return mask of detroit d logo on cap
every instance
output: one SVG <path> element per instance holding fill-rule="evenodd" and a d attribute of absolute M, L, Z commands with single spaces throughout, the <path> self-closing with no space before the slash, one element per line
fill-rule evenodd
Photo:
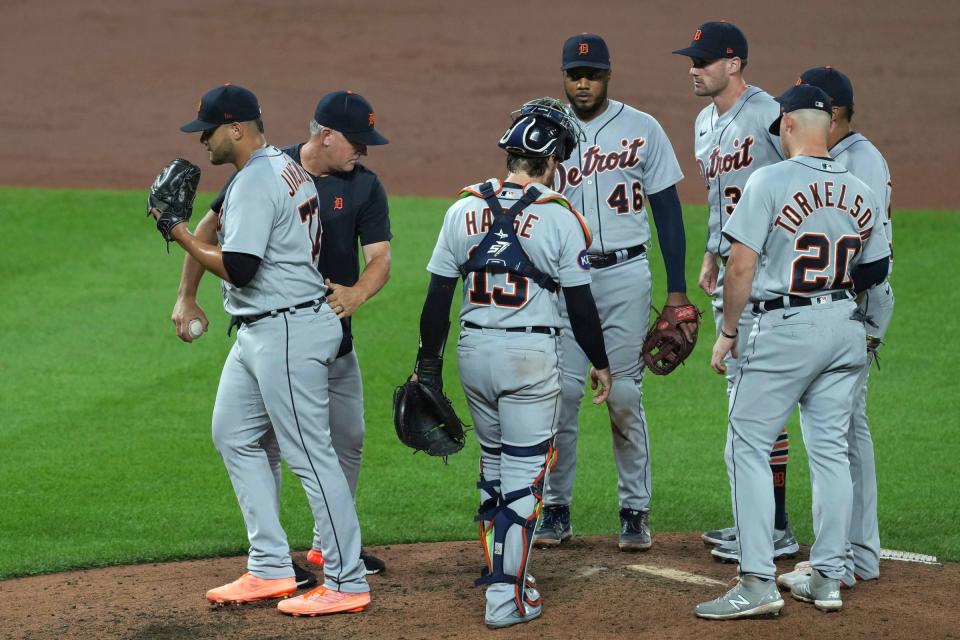
<path fill-rule="evenodd" d="M 585 55 L 589 53 L 589 43 L 584 42 L 579 44 L 579 48 L 578 53 L 580 55 Z"/>

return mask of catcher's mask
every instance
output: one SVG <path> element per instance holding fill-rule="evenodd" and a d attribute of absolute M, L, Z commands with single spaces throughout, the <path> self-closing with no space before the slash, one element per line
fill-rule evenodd
<path fill-rule="evenodd" d="M 512 124 L 499 141 L 498 146 L 514 154 L 525 157 L 555 157 L 560 161 L 567 160 L 579 140 L 586 140 L 585 135 L 566 106 L 557 99 L 545 97 L 529 101 L 511 114 Z"/>

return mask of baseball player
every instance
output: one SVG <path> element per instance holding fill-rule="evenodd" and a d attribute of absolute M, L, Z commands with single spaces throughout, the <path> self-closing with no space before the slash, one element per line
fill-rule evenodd
<path fill-rule="evenodd" d="M 587 256 L 592 276 L 591 287 L 597 302 L 613 376 L 618 382 L 610 392 L 608 406 L 617 471 L 620 514 L 619 548 L 623 551 L 644 551 L 652 546 L 648 518 L 651 489 L 649 445 L 642 401 L 643 366 L 639 357 L 648 323 L 651 295 L 651 275 L 646 252 L 650 238 L 646 201 L 651 202 L 667 273 L 667 305 L 687 305 L 684 269 L 685 239 L 681 209 L 675 186 L 683 177 L 672 147 L 659 123 L 651 116 L 606 96 L 612 69 L 607 44 L 596 34 L 570 36 L 563 46 L 562 70 L 565 93 L 584 133 L 571 157 L 559 166 L 555 186 L 587 220 L 593 240 Z M 533 542 L 538 546 L 555 546 L 572 536 L 569 511 L 574 485 L 579 406 L 584 393 L 587 358 L 569 330 L 567 320 L 570 308 L 562 308 L 563 331 L 561 338 L 562 399 L 557 434 L 557 465 L 549 476 L 544 497 L 544 517 Z M 691 338 L 698 323 L 682 323 L 681 327 Z"/>
<path fill-rule="evenodd" d="M 831 117 L 830 98 L 820 88 L 797 84 L 777 99 L 784 113 L 770 127 L 780 134 L 786 161 L 759 169 L 749 178 L 734 214 L 722 229 L 731 244 L 726 268 L 721 332 L 714 346 L 711 365 L 719 373 L 726 373 L 727 354 L 741 361 L 729 402 L 726 456 L 740 551 L 739 583 L 723 596 L 695 607 L 698 617 L 724 619 L 778 614 L 784 604 L 774 581 L 773 492 L 769 476 L 769 453 L 781 426 L 799 401 L 801 412 L 801 427 L 810 462 L 816 540 L 811 550 L 812 575 L 793 585 L 792 597 L 828 611 L 842 608 L 838 583 L 845 571 L 845 548 L 852 504 L 852 490 L 847 458 L 847 439 L 851 410 L 850 398 L 866 360 L 864 326 L 856 314 L 855 293 L 883 281 L 888 270 L 889 247 L 883 230 L 881 201 L 865 184 L 828 156 L 827 138 Z M 755 319 L 743 352 L 738 344 L 740 318 L 749 298 Z"/>
<path fill-rule="evenodd" d="M 743 73 L 748 61 L 748 45 L 745 35 L 736 25 L 728 22 L 705 22 L 697 27 L 690 45 L 672 53 L 690 58 L 694 93 L 699 96 L 709 97 L 712 102 L 697 115 L 694 130 L 694 145 L 697 163 L 708 189 L 708 235 L 698 285 L 711 297 L 716 330 L 721 328 L 724 266 L 729 256 L 730 242 L 720 231 L 732 214 L 741 196 L 747 180 L 755 170 L 783 160 L 779 138 L 769 132 L 769 125 L 780 113 L 779 106 L 769 94 L 757 87 L 746 84 Z M 799 551 L 799 546 L 789 526 L 785 501 L 786 476 L 789 441 L 785 425 L 769 455 L 776 506 L 774 530 L 776 557 L 792 556 Z M 740 557 L 733 527 L 704 532 L 703 541 L 716 546 L 711 552 L 717 559 L 735 561 Z M 740 347 L 743 351 L 752 321 L 750 310 L 746 308 L 739 324 Z M 727 391 L 729 396 L 736 375 L 738 360 L 727 358 Z"/>
<path fill-rule="evenodd" d="M 866 412 L 867 385 L 870 367 L 889 326 L 894 306 L 893 292 L 888 279 L 863 292 L 858 299 L 860 312 L 866 326 L 869 362 L 861 372 L 856 387 L 848 441 L 848 451 L 853 490 L 853 507 L 847 556 L 846 572 L 841 580 L 841 587 L 853 587 L 857 582 L 879 578 L 880 564 L 880 542 L 877 515 L 877 494 L 876 471 L 873 444 Z M 831 156 L 869 186 L 881 199 L 882 220 L 887 238 L 892 242 L 892 230 L 890 210 L 891 182 L 888 166 L 880 152 L 862 134 L 851 130 L 854 100 L 852 84 L 847 76 L 838 70 L 828 66 L 806 70 L 797 81 L 819 87 L 832 98 L 832 125 L 828 141 Z M 778 576 L 778 585 L 788 588 L 796 581 L 811 573 L 809 562 L 803 562 L 792 572 Z"/>
<path fill-rule="evenodd" d="M 421 344 L 415 375 L 426 384 L 426 371 L 439 371 L 451 304 L 458 278 L 464 278 L 458 351 L 459 372 L 481 450 L 479 523 L 487 566 L 478 582 L 487 586 L 485 621 L 490 628 L 506 627 L 540 617 L 542 602 L 527 573 L 530 541 L 540 510 L 542 486 L 552 455 L 561 384 L 558 367 L 559 299 L 560 290 L 568 306 L 573 335 L 593 365 L 594 404 L 604 402 L 613 385 L 599 319 L 590 288 L 591 275 L 585 256 L 592 239 L 588 225 L 568 201 L 550 188 L 559 163 L 568 157 L 580 133 L 571 115 L 559 100 L 544 98 L 526 103 L 514 116 L 514 121 L 498 144 L 507 151 L 507 179 L 491 179 L 464 189 L 459 200 L 448 209 L 428 269 L 432 275 L 420 322 Z"/>
<path fill-rule="evenodd" d="M 328 289 L 316 264 L 321 237 L 318 194 L 310 175 L 286 154 L 265 142 L 258 101 L 252 92 L 234 84 L 213 88 L 202 97 L 197 118 L 180 128 L 186 132 L 199 132 L 213 164 L 231 163 L 239 171 L 226 192 L 215 226 L 215 243 L 189 233 L 185 225 L 175 226 L 172 235 L 198 264 L 222 278 L 224 307 L 239 326 L 236 339 L 223 368 L 213 415 L 213 439 L 225 463 L 245 519 L 250 545 L 248 572 L 235 581 L 207 592 L 207 599 L 215 603 L 238 603 L 290 596 L 297 588 L 286 536 L 280 524 L 276 480 L 263 439 L 273 438 L 291 470 L 300 478 L 325 543 L 325 583 L 299 597 L 280 602 L 279 611 L 300 616 L 364 610 L 371 600 L 360 555 L 360 531 L 349 488 L 331 443 L 328 419 L 327 369 L 334 360 L 342 340 L 342 329 L 335 313 L 324 303 Z"/>
<path fill-rule="evenodd" d="M 310 139 L 306 142 L 281 148 L 284 152 L 306 169 L 313 179 L 319 195 L 319 213 L 324 233 L 318 256 L 318 266 L 330 289 L 326 301 L 341 320 L 344 335 L 336 358 L 329 368 L 330 426 L 333 443 L 354 499 L 359 478 L 364 432 L 363 386 L 357 356 L 353 348 L 351 318 L 360 306 L 379 291 L 389 278 L 391 237 L 386 194 L 377 176 L 358 162 L 369 146 L 386 144 L 388 140 L 374 129 L 374 110 L 362 95 L 347 91 L 336 91 L 323 96 L 318 103 L 310 127 Z M 196 292 L 202 272 L 191 264 L 187 256 L 173 318 L 174 324 L 186 327 L 191 318 L 206 318 L 196 301 Z M 384 561 L 360 548 L 367 574 L 379 573 L 385 569 Z M 306 557 L 311 564 L 323 566 L 319 528 L 315 528 L 313 545 Z M 279 451 L 274 446 L 267 446 L 275 472 L 279 492 L 280 468 Z M 229 182 L 210 206 L 219 213 Z M 361 274 L 359 264 L 358 241 L 362 248 L 365 265 Z M 301 578 L 308 573 L 295 566 Z"/>

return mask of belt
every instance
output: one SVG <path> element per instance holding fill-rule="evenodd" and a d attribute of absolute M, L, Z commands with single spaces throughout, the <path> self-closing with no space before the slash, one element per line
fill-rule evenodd
<path fill-rule="evenodd" d="M 237 326 L 244 324 L 250 325 L 268 316 L 276 316 L 283 313 L 294 312 L 297 310 L 322 305 L 325 301 L 325 296 L 304 302 L 290 307 L 278 309 L 251 316 L 234 316 L 234 320 Z"/>
<path fill-rule="evenodd" d="M 533 333 L 553 335 L 560 335 L 560 330 L 554 327 L 542 326 L 516 327 L 502 328 L 503 329 L 483 327 L 472 322 L 465 321 L 462 326 L 469 329 L 474 329 L 481 330 L 488 329 L 496 331 L 501 331 L 513 333 Z"/>
<path fill-rule="evenodd" d="M 801 307 L 838 301 L 853 298 L 849 291 L 840 291 L 813 297 L 784 296 L 770 300 L 754 303 L 753 310 L 755 314 L 782 309 L 787 307 L 792 308 L 797 307 Z"/>
<path fill-rule="evenodd" d="M 644 244 L 640 244 L 625 249 L 621 249 L 613 252 L 598 254 L 587 254 L 587 258 L 592 268 L 605 268 L 644 254 L 646 250 Z"/>

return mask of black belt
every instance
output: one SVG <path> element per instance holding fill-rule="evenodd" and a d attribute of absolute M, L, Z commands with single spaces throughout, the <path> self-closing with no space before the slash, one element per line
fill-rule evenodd
<path fill-rule="evenodd" d="M 760 313 L 782 309 L 786 307 L 801 307 L 849 299 L 852 297 L 849 291 L 841 291 L 812 297 L 786 296 L 753 304 L 753 313 Z"/>
<path fill-rule="evenodd" d="M 234 316 L 235 325 L 245 324 L 249 325 L 254 323 L 261 319 L 270 316 L 276 316 L 283 313 L 293 312 L 296 310 L 312 307 L 317 307 L 325 302 L 325 296 L 304 302 L 290 307 L 278 309 L 251 316 Z"/>
<path fill-rule="evenodd" d="M 587 258 L 592 268 L 605 268 L 644 254 L 646 250 L 644 244 L 640 244 L 635 246 L 607 253 L 597 254 L 587 254 Z"/>
<path fill-rule="evenodd" d="M 560 335 L 560 330 L 554 327 L 542 326 L 531 326 L 529 327 L 513 327 L 500 329 L 494 328 L 489 328 L 493 330 L 498 331 L 524 333 L 533 333 L 555 335 Z M 465 328 L 482 330 L 487 328 L 468 321 L 464 321 L 463 325 Z"/>

